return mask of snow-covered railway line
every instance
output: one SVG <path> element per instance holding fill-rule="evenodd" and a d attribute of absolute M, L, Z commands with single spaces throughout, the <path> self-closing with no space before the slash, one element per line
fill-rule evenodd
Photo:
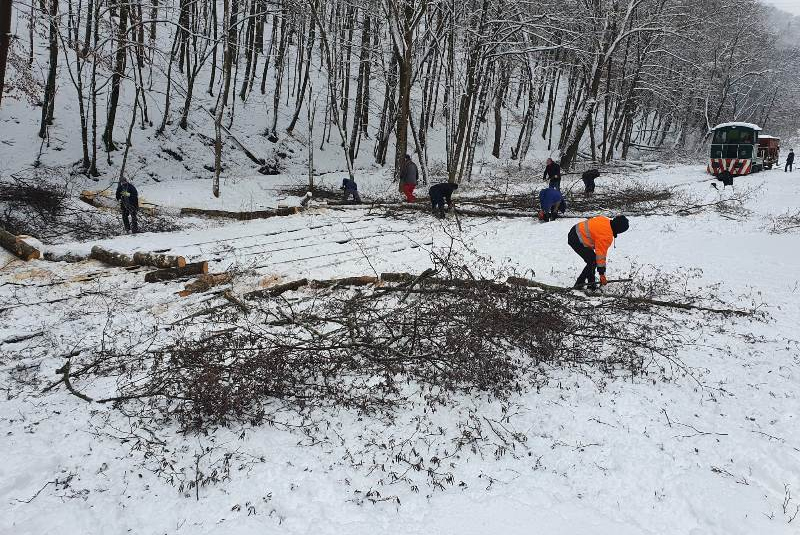
<path fill-rule="evenodd" d="M 274 236 L 283 236 L 287 234 L 301 233 L 307 231 L 314 231 L 338 225 L 347 225 L 372 221 L 378 219 L 383 219 L 378 216 L 348 219 L 344 219 L 317 224 L 305 225 L 289 228 L 240 236 L 222 237 L 215 239 L 206 239 L 202 241 L 183 243 L 179 242 L 168 247 L 157 250 L 164 253 L 177 254 L 189 250 L 193 247 L 198 247 L 206 245 L 213 245 L 227 243 L 231 247 L 235 247 L 238 242 L 245 242 L 255 240 L 256 245 L 262 243 L 259 239 Z M 299 240 L 315 235 L 311 233 L 305 236 L 299 236 L 290 238 L 285 241 Z M 372 228 L 365 225 L 365 227 L 354 227 L 355 229 L 360 228 Z M 247 246 L 243 244 L 238 246 L 241 248 Z M 230 227 L 221 227 L 224 229 L 229 229 Z"/>

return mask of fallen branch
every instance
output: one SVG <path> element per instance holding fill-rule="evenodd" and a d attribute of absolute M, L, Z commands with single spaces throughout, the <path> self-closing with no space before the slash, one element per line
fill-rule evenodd
<path fill-rule="evenodd" d="M 250 310 L 247 304 L 245 304 L 242 300 L 237 297 L 233 295 L 231 291 L 227 290 L 222 294 L 224 298 L 244 312 L 246 313 Z"/>
<path fill-rule="evenodd" d="M 62 374 L 62 381 L 70 393 L 83 400 L 88 402 L 92 402 L 94 400 L 88 396 L 77 391 L 73 386 L 71 382 L 70 377 L 71 360 L 67 359 L 64 365 L 60 368 L 56 370 L 56 374 Z"/>
<path fill-rule="evenodd" d="M 732 314 L 740 316 L 748 316 L 753 315 L 749 312 L 735 309 L 720 309 L 689 304 L 631 296 L 619 295 L 611 295 L 607 297 L 612 297 L 616 299 L 623 299 L 632 302 L 686 310 L 695 310 L 720 314 Z M 574 288 L 563 287 L 550 285 L 519 277 L 509 277 L 506 282 L 511 285 L 530 287 L 536 287 L 550 291 L 563 292 L 572 292 Z M 612 282 L 627 282 L 631 279 L 619 279 Z M 597 294 L 598 297 L 606 297 L 601 294 Z"/>

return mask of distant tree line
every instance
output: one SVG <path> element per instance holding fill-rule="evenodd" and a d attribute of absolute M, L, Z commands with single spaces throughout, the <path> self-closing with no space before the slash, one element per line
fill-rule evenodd
<path fill-rule="evenodd" d="M 680 151 L 696 147 L 715 123 L 734 120 L 755 122 L 778 133 L 797 131 L 800 94 L 793 76 L 800 66 L 799 50 L 789 48 L 770 24 L 775 12 L 753 0 L 220 0 L 39 0 L 29 5 L 15 4 L 18 19 L 28 22 L 28 35 L 19 38 L 11 48 L 33 65 L 37 47 L 48 46 L 47 62 L 42 70 L 40 137 L 46 138 L 61 99 L 77 98 L 82 148 L 80 167 L 86 174 L 100 174 L 99 150 L 109 154 L 132 143 L 134 121 L 157 132 L 186 130 L 190 123 L 214 121 L 216 178 L 220 176 L 224 134 L 236 128 L 237 104 L 259 93 L 268 105 L 258 108 L 264 136 L 273 141 L 291 135 L 314 115 L 320 128 L 317 144 L 333 144 L 352 175 L 355 160 L 367 153 L 377 164 L 398 166 L 405 152 L 415 152 L 427 176 L 430 153 L 445 154 L 449 181 L 469 179 L 478 146 L 490 147 L 493 158 L 524 161 L 532 145 L 544 143 L 567 169 L 583 158 L 601 162 L 649 152 Z M 197 94 L 205 92 L 213 105 L 197 106 Z M 119 116 L 121 100 L 132 115 L 130 122 Z"/>

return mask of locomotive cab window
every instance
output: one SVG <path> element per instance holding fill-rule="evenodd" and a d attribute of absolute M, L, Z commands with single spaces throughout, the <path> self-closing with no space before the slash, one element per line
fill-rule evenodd
<path fill-rule="evenodd" d="M 753 144 L 755 139 L 753 131 L 749 129 L 739 128 L 723 128 L 714 131 L 714 135 L 712 143 L 717 144 Z"/>

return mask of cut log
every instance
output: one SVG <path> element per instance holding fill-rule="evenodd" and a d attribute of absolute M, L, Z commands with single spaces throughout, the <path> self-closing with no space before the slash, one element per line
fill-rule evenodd
<path fill-rule="evenodd" d="M 185 297 L 192 294 L 206 291 L 216 286 L 229 282 L 232 278 L 232 274 L 227 272 L 215 274 L 203 274 L 194 281 L 186 285 L 184 290 L 177 293 L 182 297 Z"/>
<path fill-rule="evenodd" d="M 304 278 L 286 283 L 280 284 L 270 287 L 246 293 L 243 297 L 250 299 L 274 296 L 278 296 L 288 291 L 294 291 L 309 284 L 309 280 Z"/>
<path fill-rule="evenodd" d="M 160 268 L 182 268 L 187 265 L 184 257 L 146 252 L 137 252 L 133 254 L 133 259 L 136 264 L 144 266 L 150 266 Z"/>
<path fill-rule="evenodd" d="M 293 215 L 301 212 L 304 208 L 300 207 L 287 207 L 269 210 L 263 210 L 243 212 L 238 212 L 221 210 L 205 209 L 187 207 L 180 210 L 181 215 L 197 215 L 211 217 L 227 218 L 241 220 L 263 219 L 272 217 Z"/>
<path fill-rule="evenodd" d="M 309 286 L 314 289 L 335 287 L 340 286 L 364 286 L 378 283 L 379 278 L 372 276 L 357 276 L 353 277 L 347 277 L 335 279 L 321 280 L 312 280 L 309 282 Z"/>
<path fill-rule="evenodd" d="M 204 275 L 208 273 L 208 261 L 199 262 L 186 264 L 182 267 L 166 268 L 150 272 L 145 275 L 145 282 L 149 283 L 162 282 L 199 275 Z"/>
<path fill-rule="evenodd" d="M 0 245 L 11 253 L 25 261 L 29 261 L 35 259 L 39 259 L 41 255 L 40 251 L 26 243 L 20 238 L 0 228 Z"/>
<path fill-rule="evenodd" d="M 58 252 L 46 251 L 43 256 L 45 260 L 56 262 L 60 262 L 75 263 L 80 262 L 86 260 L 86 257 L 68 251 L 66 252 Z"/>
<path fill-rule="evenodd" d="M 85 190 L 80 193 L 80 200 L 94 207 L 105 209 L 118 209 L 119 204 L 116 200 L 109 196 L 103 195 L 99 192 Z"/>
<path fill-rule="evenodd" d="M 410 273 L 401 273 L 387 272 L 381 274 L 380 279 L 385 282 L 404 283 L 411 282 L 415 280 L 417 276 Z"/>
<path fill-rule="evenodd" d="M 94 259 L 113 266 L 128 267 L 136 265 L 132 257 L 123 253 L 116 252 L 107 250 L 99 246 L 93 246 L 89 258 Z"/>

